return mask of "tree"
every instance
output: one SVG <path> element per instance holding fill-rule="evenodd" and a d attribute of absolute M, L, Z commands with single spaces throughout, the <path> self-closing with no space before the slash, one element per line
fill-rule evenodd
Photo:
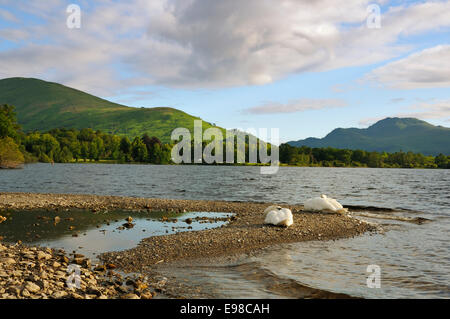
<path fill-rule="evenodd" d="M 145 162 L 147 159 L 147 148 L 143 141 L 140 138 L 136 137 L 133 141 L 131 148 L 131 154 L 134 161 L 141 162 Z"/>
<path fill-rule="evenodd" d="M 0 138 L 10 137 L 14 139 L 18 137 L 18 131 L 20 127 L 17 123 L 16 115 L 14 111 L 14 107 L 10 105 L 5 104 L 0 106 Z"/>
<path fill-rule="evenodd" d="M 24 163 L 24 157 L 15 141 L 10 137 L 0 138 L 0 168 L 15 168 L 19 166 Z"/>
<path fill-rule="evenodd" d="M 435 164 L 440 168 L 450 168 L 450 164 L 449 157 L 442 154 L 439 154 L 435 159 Z"/>
<path fill-rule="evenodd" d="M 120 151 L 125 154 L 129 154 L 131 150 L 131 143 L 128 137 L 123 137 L 120 142 Z"/>

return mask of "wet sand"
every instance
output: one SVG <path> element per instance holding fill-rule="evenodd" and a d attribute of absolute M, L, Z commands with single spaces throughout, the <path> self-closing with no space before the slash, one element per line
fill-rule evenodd
<path fill-rule="evenodd" d="M 0 193 L 0 209 L 30 210 L 35 209 L 64 210 L 73 208 L 88 209 L 95 212 L 110 209 L 120 209 L 136 211 L 159 212 L 225 212 L 234 213 L 228 224 L 222 227 L 208 230 L 198 231 L 182 232 L 170 235 L 151 237 L 142 240 L 137 247 L 125 251 L 104 253 L 100 256 L 101 260 L 107 263 L 113 263 L 125 272 L 138 272 L 145 268 L 156 264 L 200 258 L 206 258 L 249 253 L 276 244 L 296 242 L 311 240 L 331 240 L 356 236 L 368 231 L 375 230 L 374 226 L 345 215 L 326 213 L 315 213 L 303 211 L 303 205 L 282 205 L 292 210 L 294 217 L 294 224 L 288 228 L 281 228 L 264 224 L 263 210 L 273 203 L 254 203 L 215 201 L 153 199 L 110 196 L 57 194 Z"/>

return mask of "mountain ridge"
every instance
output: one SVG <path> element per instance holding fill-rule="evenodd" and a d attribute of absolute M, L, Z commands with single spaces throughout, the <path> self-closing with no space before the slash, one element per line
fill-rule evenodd
<path fill-rule="evenodd" d="M 168 107 L 139 108 L 127 106 L 112 102 L 73 88 L 54 82 L 50 82 L 34 78 L 15 77 L 0 80 L 0 103 L 13 105 L 16 110 L 18 121 L 25 132 L 32 131 L 47 131 L 54 128 L 90 128 L 113 134 L 132 137 L 141 136 L 145 133 L 151 136 L 156 136 L 164 142 L 169 142 L 171 133 L 176 127 L 184 127 L 192 131 L 194 120 L 200 120 L 200 118 L 174 108 Z M 203 120 L 203 129 L 217 127 Z"/>
<path fill-rule="evenodd" d="M 410 151 L 427 155 L 450 154 L 450 128 L 439 126 L 435 126 L 425 121 L 414 118 L 389 117 L 375 123 L 367 128 L 363 129 L 355 128 L 337 128 L 330 132 L 323 138 L 315 138 L 311 137 L 303 140 L 293 141 L 286 142 L 292 146 L 325 147 L 329 147 L 351 149 L 359 149 L 369 151 L 385 152 Z"/>

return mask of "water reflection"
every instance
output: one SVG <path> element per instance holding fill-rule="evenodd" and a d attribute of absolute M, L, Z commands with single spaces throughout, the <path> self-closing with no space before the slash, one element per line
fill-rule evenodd
<path fill-rule="evenodd" d="M 44 210 L 26 211 L 8 211 L 0 212 L 0 215 L 7 217 L 7 221 L 0 225 L 0 234 L 6 242 L 15 242 L 19 240 L 28 244 L 62 248 L 68 252 L 75 250 L 91 258 L 103 252 L 123 250 L 135 247 L 143 238 L 187 231 L 203 230 L 222 226 L 226 223 L 225 219 L 232 215 L 228 213 L 210 213 L 192 212 L 181 214 L 177 213 L 108 211 L 96 212 L 72 209 L 57 212 Z M 213 223 L 201 221 L 201 217 L 208 217 Z M 133 219 L 130 226 L 126 220 L 130 215 Z M 188 218 L 192 218 L 192 223 L 188 224 L 184 221 Z M 54 223 L 57 217 L 58 222 Z"/>

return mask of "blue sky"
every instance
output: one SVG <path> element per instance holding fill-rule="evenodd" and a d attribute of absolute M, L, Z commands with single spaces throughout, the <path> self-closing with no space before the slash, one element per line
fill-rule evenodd
<path fill-rule="evenodd" d="M 314 136 L 322 137 L 337 127 L 365 127 L 387 116 L 415 116 L 437 125 L 450 126 L 450 1 L 378 1 L 351 0 L 338 2 L 329 0 L 314 1 L 272 0 L 224 1 L 190 0 L 72 1 L 55 0 L 41 1 L 18 1 L 0 0 L 0 78 L 19 76 L 39 78 L 64 84 L 119 103 L 137 107 L 172 106 L 226 128 L 279 128 L 282 142 Z M 79 5 L 81 26 L 73 29 L 67 27 L 67 6 L 72 3 Z M 376 3 L 381 11 L 379 28 L 368 27 L 367 20 L 374 16 L 366 8 Z"/>

